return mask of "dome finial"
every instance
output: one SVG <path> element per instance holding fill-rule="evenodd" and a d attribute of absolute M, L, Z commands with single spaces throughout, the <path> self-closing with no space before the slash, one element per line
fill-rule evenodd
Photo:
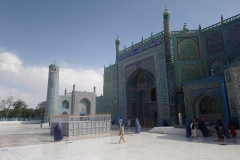
<path fill-rule="evenodd" d="M 116 45 L 120 45 L 120 40 L 118 34 L 117 35 L 117 39 L 115 41 Z"/>
<path fill-rule="evenodd" d="M 164 20 L 170 19 L 170 13 L 167 9 L 167 7 L 165 7 L 165 10 L 163 14 Z"/>

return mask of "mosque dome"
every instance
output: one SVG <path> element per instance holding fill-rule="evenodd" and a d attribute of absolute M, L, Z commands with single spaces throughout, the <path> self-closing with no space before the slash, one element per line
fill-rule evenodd
<path fill-rule="evenodd" d="M 59 67 L 56 63 L 52 63 L 54 64 L 49 65 L 49 67 Z"/>
<path fill-rule="evenodd" d="M 170 13 L 165 6 L 165 13 L 164 11 L 163 16 L 168 15 L 170 15 Z"/>
<path fill-rule="evenodd" d="M 170 19 L 170 13 L 165 6 L 165 12 L 163 14 L 164 20 Z"/>

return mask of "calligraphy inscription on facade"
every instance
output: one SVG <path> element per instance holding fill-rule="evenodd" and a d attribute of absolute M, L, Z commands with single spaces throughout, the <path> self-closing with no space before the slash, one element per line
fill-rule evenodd
<path fill-rule="evenodd" d="M 162 39 L 161 38 L 150 42 L 149 43 L 139 47 L 131 51 L 119 56 L 118 59 L 118 61 L 120 61 L 132 56 L 144 51 L 150 48 L 152 48 L 163 43 Z"/>

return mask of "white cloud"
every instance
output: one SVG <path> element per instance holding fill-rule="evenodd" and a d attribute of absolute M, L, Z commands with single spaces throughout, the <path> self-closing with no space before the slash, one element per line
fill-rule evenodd
<path fill-rule="evenodd" d="M 0 70 L 3 70 L 13 72 L 19 72 L 19 68 L 20 70 L 22 66 L 22 61 L 15 55 L 12 53 L 6 52 L 4 52 L 0 54 Z"/>
<path fill-rule="evenodd" d="M 17 55 L 10 52 L 5 52 L 0 50 L 0 73 L 1 77 L 0 82 L 0 100 L 4 99 L 8 96 L 13 96 L 17 99 L 21 99 L 25 101 L 30 107 L 35 108 L 37 105 L 39 103 L 46 100 L 47 87 L 48 73 L 48 66 L 38 67 L 40 66 L 30 67 L 24 67 L 23 63 Z M 95 85 L 97 87 L 96 91 L 97 95 L 102 94 L 103 90 L 103 69 L 90 70 L 82 69 L 75 69 L 67 68 L 68 64 L 62 61 L 59 65 L 60 69 L 59 78 L 59 94 L 62 95 L 66 87 L 66 90 L 71 93 L 73 84 L 76 84 L 76 91 L 85 91 L 92 92 Z"/>

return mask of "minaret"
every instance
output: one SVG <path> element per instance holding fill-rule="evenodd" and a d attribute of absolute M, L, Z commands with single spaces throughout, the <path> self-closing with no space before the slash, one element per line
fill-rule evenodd
<path fill-rule="evenodd" d="M 163 13 L 164 21 L 164 32 L 165 50 L 166 58 L 167 70 L 168 80 L 169 98 L 170 106 L 176 106 L 176 100 L 175 96 L 176 92 L 175 78 L 174 65 L 173 57 L 172 42 L 172 38 L 170 26 L 170 12 L 165 7 L 165 12 Z"/>
<path fill-rule="evenodd" d="M 96 87 L 94 85 L 93 89 L 95 94 L 96 94 Z"/>
<path fill-rule="evenodd" d="M 76 110 L 77 108 L 75 106 L 75 86 L 76 88 L 75 84 L 73 85 L 72 98 L 71 96 L 72 100 L 71 111 L 71 115 L 73 115 L 78 112 Z"/>
<path fill-rule="evenodd" d="M 117 56 L 118 58 L 118 54 L 120 51 L 120 40 L 118 36 L 117 37 L 116 41 L 115 39 L 116 49 L 116 63 L 118 61 Z"/>
<path fill-rule="evenodd" d="M 47 90 L 46 107 L 45 110 L 45 114 L 44 121 L 46 122 L 50 122 L 50 117 L 58 114 L 57 111 L 58 102 L 59 90 L 59 66 L 54 62 L 53 64 L 49 65 L 49 66 L 48 85 Z"/>

